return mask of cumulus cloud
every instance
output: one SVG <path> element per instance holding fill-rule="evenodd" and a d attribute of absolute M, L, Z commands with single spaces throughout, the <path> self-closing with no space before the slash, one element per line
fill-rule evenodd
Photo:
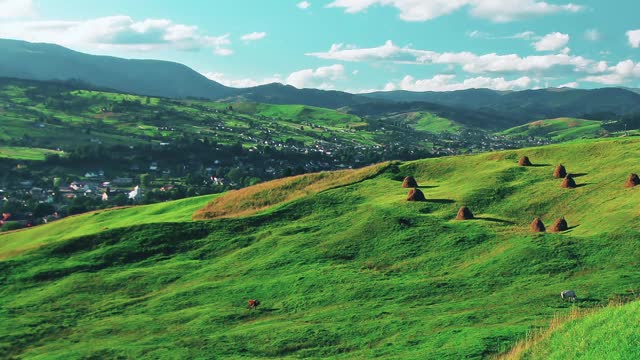
<path fill-rule="evenodd" d="M 276 74 L 259 79 L 247 78 L 234 79 L 223 73 L 217 72 L 207 72 L 201 73 L 206 77 L 227 86 L 239 88 L 251 87 L 273 83 L 282 83 L 294 86 L 298 88 L 308 88 L 331 89 L 335 89 L 334 81 L 340 80 L 345 78 L 345 69 L 343 65 L 337 64 L 329 66 L 305 69 L 293 72 L 284 79 L 280 74 Z"/>
<path fill-rule="evenodd" d="M 233 52 L 227 48 L 231 43 L 228 34 L 220 36 L 211 36 L 201 33 L 197 26 L 178 24 L 166 19 L 147 19 L 140 21 L 134 21 L 130 16 L 111 16 L 80 21 L 14 21 L 0 23 L 0 37 L 27 40 L 25 41 L 55 43 L 70 46 L 79 46 L 84 48 L 111 49 L 121 49 L 141 51 L 149 51 L 164 48 L 173 48 L 181 50 L 194 50 L 206 48 L 211 49 L 218 55 L 228 55 Z"/>
<path fill-rule="evenodd" d="M 260 79 L 253 79 L 249 78 L 233 79 L 222 73 L 218 72 L 209 72 L 207 73 L 203 73 L 203 75 L 210 79 L 227 86 L 239 88 L 253 87 L 273 83 L 279 83 L 283 82 L 282 78 L 277 74 L 267 77 Z"/>
<path fill-rule="evenodd" d="M 583 10 L 582 6 L 569 3 L 560 5 L 551 4 L 544 1 L 532 0 L 512 0 L 508 1 L 500 0 L 335 0 L 326 6 L 329 7 L 344 8 L 347 13 L 357 13 L 375 5 L 396 7 L 400 12 L 400 19 L 407 21 L 427 21 L 454 12 L 463 8 L 468 7 L 472 16 L 488 19 L 495 22 L 508 22 L 525 18 L 562 12 L 577 12 Z"/>
<path fill-rule="evenodd" d="M 35 12 L 35 8 L 32 0 L 0 0 L 0 19 L 11 19 L 27 17 L 33 15 Z"/>
<path fill-rule="evenodd" d="M 345 70 L 344 66 L 340 64 L 336 64 L 331 66 L 321 67 L 314 69 L 306 69 L 294 72 L 287 77 L 286 82 L 288 84 L 298 88 L 308 88 L 310 87 L 324 89 L 332 89 L 335 87 L 332 82 L 344 78 Z"/>
<path fill-rule="evenodd" d="M 577 88 L 579 87 L 579 83 L 577 82 L 568 82 L 570 83 L 566 83 L 559 86 L 561 88 Z"/>
<path fill-rule="evenodd" d="M 305 9 L 309 8 L 311 5 L 311 3 L 307 1 L 302 1 L 296 4 L 297 7 L 304 10 Z"/>
<path fill-rule="evenodd" d="M 557 32 L 555 32 L 546 35 L 534 44 L 534 48 L 538 51 L 555 51 L 564 48 L 568 43 L 570 39 L 570 35 Z"/>
<path fill-rule="evenodd" d="M 245 41 L 254 41 L 262 39 L 266 37 L 268 33 L 264 32 L 251 32 L 253 33 L 249 33 L 242 36 L 241 39 Z"/>
<path fill-rule="evenodd" d="M 523 89 L 529 87 L 532 83 L 532 79 L 526 76 L 511 80 L 507 80 L 503 77 L 496 78 L 484 77 L 476 77 L 464 79 L 463 81 L 456 81 L 456 75 L 439 74 L 431 78 L 425 79 L 417 79 L 408 75 L 403 78 L 397 86 L 392 83 L 386 84 L 385 89 L 394 89 L 398 88 L 403 90 L 423 92 L 424 91 L 452 91 L 476 88 L 487 88 L 497 90 L 506 90 Z"/>
<path fill-rule="evenodd" d="M 608 85 L 621 85 L 635 79 L 640 79 L 640 63 L 635 63 L 631 60 L 620 61 L 617 65 L 609 66 L 604 62 L 600 62 L 598 70 L 599 74 L 587 76 L 581 79 L 583 81 L 598 83 Z"/>
<path fill-rule="evenodd" d="M 636 48 L 640 48 L 640 29 L 636 30 L 631 30 L 626 32 L 627 38 L 628 36 L 628 41 L 631 47 Z"/>

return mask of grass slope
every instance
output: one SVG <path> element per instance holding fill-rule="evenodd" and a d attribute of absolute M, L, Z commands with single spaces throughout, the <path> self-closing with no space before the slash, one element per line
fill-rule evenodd
<path fill-rule="evenodd" d="M 208 195 L 175 201 L 135 207 L 108 209 L 70 217 L 44 226 L 40 226 L 30 229 L 16 231 L 2 235 L 0 243 L 0 259 L 4 259 L 51 242 L 58 242 L 80 236 L 95 234 L 106 230 L 131 226 L 135 224 L 145 224 L 167 222 L 181 222 L 190 221 L 193 213 L 219 195 Z"/>
<path fill-rule="evenodd" d="M 0 148 L 0 158 L 19 160 L 40 161 L 45 159 L 46 155 L 51 154 L 63 154 L 62 152 L 46 149 L 35 148 L 19 147 L 14 147 L 4 146 Z"/>
<path fill-rule="evenodd" d="M 542 339 L 531 344 L 531 346 L 513 359 L 528 359 L 532 360 L 539 359 L 550 360 L 572 358 L 590 360 L 610 359 L 614 360 L 630 360 L 640 358 L 640 319 L 636 316 L 640 308 L 640 302 L 636 301 L 627 305 L 607 307 L 599 311 L 591 312 L 584 316 L 559 324 Z"/>
<path fill-rule="evenodd" d="M 97 357 L 160 358 L 418 358 L 482 358 L 505 351 L 533 328 L 546 326 L 554 314 L 571 312 L 571 305 L 559 301 L 559 292 L 573 287 L 582 300 L 575 305 L 585 309 L 606 304 L 610 298 L 626 298 L 638 291 L 640 256 L 637 235 L 640 191 L 622 187 L 627 173 L 637 170 L 638 139 L 576 142 L 575 143 L 481 155 L 422 160 L 391 166 L 376 176 L 293 199 L 282 199 L 278 190 L 270 207 L 246 217 L 242 212 L 211 221 L 141 224 L 132 218 L 130 227 L 100 231 L 100 224 L 85 235 L 47 237 L 49 226 L 0 236 L 1 245 L 17 236 L 42 246 L 5 258 L 0 264 L 0 352 L 11 357 L 38 359 Z M 542 216 L 547 223 L 564 214 L 573 229 L 561 234 L 531 235 L 526 227 L 534 216 Z M 562 161 L 571 172 L 584 174 L 576 179 L 582 186 L 574 190 L 561 189 L 549 166 Z M 429 201 L 422 203 L 405 202 L 407 189 L 400 188 L 403 176 L 415 175 Z M 468 205 L 479 219 L 461 222 L 451 220 L 460 205 Z M 518 157 L 525 154 L 540 166 L 525 168 L 516 166 Z M 259 298 L 263 304 L 256 312 L 245 309 L 247 298 Z M 181 218 L 169 221 L 187 221 L 186 210 Z M 269 193 L 258 191 L 253 194 L 259 198 Z"/>
<path fill-rule="evenodd" d="M 500 135 L 524 137 L 528 137 L 532 136 L 539 137 L 546 137 L 561 141 L 585 138 L 596 138 L 602 131 L 601 122 L 597 121 L 572 118 L 559 118 L 555 119 L 551 119 L 535 121 L 530 123 L 502 131 Z"/>

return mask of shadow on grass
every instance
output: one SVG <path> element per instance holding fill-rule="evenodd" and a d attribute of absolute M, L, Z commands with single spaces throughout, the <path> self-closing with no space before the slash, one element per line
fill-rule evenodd
<path fill-rule="evenodd" d="M 491 222 L 507 224 L 514 225 L 516 224 L 514 222 L 502 219 L 495 218 L 489 217 L 476 217 L 473 219 L 477 220 L 481 220 Z"/>
<path fill-rule="evenodd" d="M 574 187 L 576 188 L 580 188 L 585 186 L 592 185 L 592 183 L 581 183 L 583 184 L 578 184 Z"/>
<path fill-rule="evenodd" d="M 433 203 L 444 204 L 448 204 L 455 203 L 455 201 L 450 199 L 427 199 L 426 202 Z"/>
<path fill-rule="evenodd" d="M 424 189 L 428 189 L 440 187 L 436 185 L 422 185 L 424 186 L 419 186 L 416 188 Z"/>
<path fill-rule="evenodd" d="M 571 173 L 571 176 L 575 178 L 580 177 L 587 175 L 589 174 L 587 173 Z"/>
<path fill-rule="evenodd" d="M 528 167 L 550 167 L 553 165 L 549 164 L 533 164 Z"/>

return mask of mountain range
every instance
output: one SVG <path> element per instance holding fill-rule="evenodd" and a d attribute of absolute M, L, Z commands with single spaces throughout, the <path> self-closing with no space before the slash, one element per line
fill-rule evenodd
<path fill-rule="evenodd" d="M 487 89 L 474 89 L 446 92 L 422 92 L 396 91 L 361 94 L 313 89 L 299 89 L 292 86 L 275 83 L 247 88 L 232 88 L 211 80 L 185 65 L 173 62 L 153 60 L 135 60 L 87 54 L 68 49 L 59 45 L 0 39 L 0 77 L 47 81 L 52 80 L 73 81 L 96 87 L 143 95 L 177 98 L 195 97 L 215 100 L 260 102 L 278 104 L 299 104 L 331 108 L 364 115 L 374 112 L 431 111 L 440 115 L 456 113 L 459 118 L 466 118 L 472 111 L 476 117 L 494 119 L 491 127 L 502 128 L 518 125 L 534 120 L 561 117 L 580 117 L 600 120 L 617 118 L 627 114 L 640 112 L 640 94 L 638 89 L 620 88 L 583 89 L 557 88 L 517 91 L 498 91 Z"/>

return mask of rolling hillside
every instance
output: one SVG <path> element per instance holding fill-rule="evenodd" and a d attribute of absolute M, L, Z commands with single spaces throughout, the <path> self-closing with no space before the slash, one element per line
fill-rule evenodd
<path fill-rule="evenodd" d="M 357 116 L 330 109 L 299 105 L 279 105 L 248 103 L 241 104 L 194 100 L 174 100 L 107 91 L 87 90 L 69 83 L 40 82 L 0 78 L 0 143 L 19 140 L 26 137 L 31 146 L 56 149 L 98 142 L 109 145 L 132 145 L 155 144 L 173 141 L 186 135 L 201 138 L 207 138 L 223 144 L 242 143 L 253 146 L 257 141 L 271 140 L 283 142 L 290 138 L 309 144 L 331 138 L 332 143 L 363 144 L 376 144 L 379 139 L 374 139 L 373 133 L 347 131 L 348 127 L 368 124 Z M 308 127 L 300 129 L 300 125 L 314 124 L 316 128 Z M 235 107 L 237 111 L 229 110 L 229 106 Z"/>
<path fill-rule="evenodd" d="M 588 120 L 572 118 L 558 118 L 556 119 L 540 120 L 506 130 L 499 133 L 501 135 L 519 137 L 541 137 L 550 138 L 555 140 L 562 141 L 584 138 L 595 138 L 601 136 L 604 132 L 600 121 Z"/>
<path fill-rule="evenodd" d="M 4 257 L 0 264 L 0 353 L 25 359 L 102 357 L 157 358 L 400 358 L 485 358 L 506 351 L 535 328 L 546 327 L 553 316 L 570 312 L 572 307 L 591 308 L 607 304 L 610 299 L 633 299 L 640 289 L 638 237 L 640 189 L 623 188 L 627 173 L 638 172 L 639 140 L 630 138 L 577 142 L 523 150 L 387 164 L 371 171 L 308 175 L 264 184 L 211 199 L 204 198 L 164 204 L 160 208 L 133 208 L 83 215 L 24 231 L 0 235 L 0 248 Z M 527 225 L 538 215 L 549 225 L 563 215 L 571 228 L 564 233 L 530 234 Z M 428 201 L 409 203 L 401 183 L 405 175 L 415 175 Z M 552 178 L 553 165 L 562 162 L 577 178 L 577 189 L 561 189 L 559 180 Z M 454 216 L 461 205 L 470 206 L 477 219 L 455 222 Z M 580 300 L 576 304 L 563 303 L 557 295 L 566 288 L 575 289 Z M 518 167 L 517 159 L 527 154 L 536 167 Z M 255 298 L 263 304 L 256 310 L 246 309 L 247 300 Z M 189 215 L 199 209 L 197 218 L 209 221 L 191 221 Z M 83 226 L 71 234 L 62 230 Z"/>

